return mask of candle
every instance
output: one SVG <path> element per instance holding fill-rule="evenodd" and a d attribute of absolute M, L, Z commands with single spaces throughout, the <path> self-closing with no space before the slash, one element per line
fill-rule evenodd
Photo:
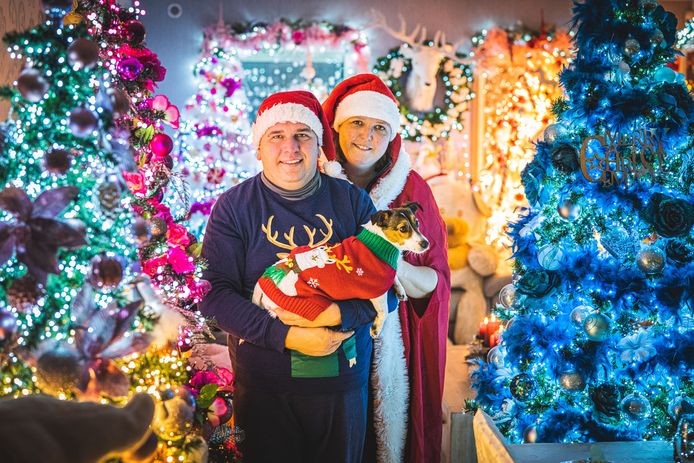
<path fill-rule="evenodd" d="M 487 330 L 489 321 L 488 317 L 485 317 L 484 321 L 480 324 L 479 332 L 478 337 L 482 340 L 485 345 L 486 343 L 487 336 L 488 328 Z"/>

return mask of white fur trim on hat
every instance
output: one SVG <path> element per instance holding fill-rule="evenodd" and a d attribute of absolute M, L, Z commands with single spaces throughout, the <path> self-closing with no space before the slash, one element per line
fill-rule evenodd
<path fill-rule="evenodd" d="M 368 90 L 363 90 L 348 95 L 341 100 L 336 109 L 333 127 L 337 132 L 340 125 L 347 119 L 357 116 L 365 116 L 383 120 L 391 127 L 390 141 L 392 141 L 399 132 L 400 128 L 400 113 L 397 104 L 389 97 L 379 92 Z"/>
<path fill-rule="evenodd" d="M 253 140 L 256 148 L 258 148 L 262 137 L 268 129 L 277 124 L 288 122 L 303 123 L 313 130 L 317 136 L 319 146 L 322 146 L 323 126 L 319 118 L 312 110 L 305 106 L 297 103 L 281 103 L 273 106 L 258 115 L 255 122 L 252 127 Z"/>

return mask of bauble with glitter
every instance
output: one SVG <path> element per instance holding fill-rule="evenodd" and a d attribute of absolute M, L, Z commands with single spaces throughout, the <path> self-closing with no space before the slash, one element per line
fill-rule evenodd
<path fill-rule="evenodd" d="M 631 38 L 630 38 L 625 41 L 624 46 L 624 54 L 629 57 L 633 56 L 640 51 L 640 44 L 637 39 Z"/>
<path fill-rule="evenodd" d="M 98 62 L 99 54 L 99 46 L 94 42 L 85 38 L 77 38 L 69 47 L 67 51 L 68 61 L 72 66 L 78 69 L 90 69 Z"/>
<path fill-rule="evenodd" d="M 35 103 L 41 100 L 49 89 L 49 84 L 45 79 L 42 73 L 36 69 L 32 68 L 27 68 L 21 72 L 17 80 L 17 88 L 24 99 L 32 103 Z"/>
<path fill-rule="evenodd" d="M 571 391 L 580 391 L 584 389 L 586 385 L 585 380 L 581 374 L 575 371 L 568 371 L 561 373 L 559 378 L 559 382 L 561 386 L 564 390 Z"/>
<path fill-rule="evenodd" d="M 654 246 L 649 246 L 640 250 L 636 258 L 636 262 L 639 269 L 648 275 L 653 275 L 661 273 L 664 269 L 666 258 L 666 254 L 661 248 Z"/>
<path fill-rule="evenodd" d="M 638 393 L 632 393 L 623 399 L 620 405 L 622 411 L 629 421 L 642 421 L 650 415 L 651 411 L 651 406 L 648 400 Z"/>
<path fill-rule="evenodd" d="M 194 422 L 194 417 L 196 406 L 196 402 L 192 393 L 185 386 L 179 386 L 172 389 L 167 389 L 160 392 L 160 399 L 156 402 L 155 411 L 152 423 L 152 429 L 161 439 L 174 441 L 179 440 L 186 436 L 192 429 Z"/>
<path fill-rule="evenodd" d="M 586 317 L 583 323 L 583 327 L 586 334 L 590 340 L 598 342 L 603 341 L 609 337 L 610 333 L 610 321 L 606 316 L 600 313 L 592 313 Z"/>
<path fill-rule="evenodd" d="M 69 129 L 73 135 L 79 138 L 85 138 L 90 136 L 97 128 L 98 124 L 98 120 L 95 114 L 87 108 L 75 108 L 70 112 L 69 121 Z"/>
<path fill-rule="evenodd" d="M 564 126 L 560 124 L 549 124 L 545 129 L 543 133 L 543 137 L 545 142 L 550 144 L 555 142 L 558 139 L 562 137 L 566 134 L 566 130 Z"/>
<path fill-rule="evenodd" d="M 517 401 L 523 402 L 531 399 L 534 395 L 536 391 L 536 382 L 531 376 L 525 373 L 522 373 L 515 376 L 511 381 L 509 388 L 512 395 Z"/>

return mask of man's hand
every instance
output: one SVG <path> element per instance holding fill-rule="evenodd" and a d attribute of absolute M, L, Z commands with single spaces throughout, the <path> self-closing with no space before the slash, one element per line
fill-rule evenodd
<path fill-rule="evenodd" d="M 344 332 L 335 331 L 325 328 L 311 328 L 292 326 L 289 330 L 285 342 L 285 348 L 297 351 L 310 356 L 325 356 L 331 354 L 337 350 L 343 341 L 354 335 L 354 331 Z"/>
<path fill-rule="evenodd" d="M 276 306 L 273 310 L 277 316 L 285 325 L 303 327 L 324 327 L 340 325 L 342 321 L 339 307 L 336 303 L 332 303 L 312 321 Z"/>

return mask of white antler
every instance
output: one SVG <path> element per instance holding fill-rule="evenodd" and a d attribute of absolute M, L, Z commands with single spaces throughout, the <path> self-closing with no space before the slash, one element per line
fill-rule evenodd
<path fill-rule="evenodd" d="M 382 29 L 393 37 L 411 46 L 413 46 L 419 43 L 416 39 L 417 34 L 420 33 L 421 25 L 417 24 L 414 29 L 410 34 L 407 34 L 406 29 L 406 22 L 403 16 L 399 14 L 400 24 L 400 30 L 397 31 L 388 26 L 385 16 L 380 12 L 372 8 L 371 13 L 373 21 L 366 26 L 369 27 L 377 27 Z M 424 36 L 426 33 L 426 29 L 422 30 Z"/>

